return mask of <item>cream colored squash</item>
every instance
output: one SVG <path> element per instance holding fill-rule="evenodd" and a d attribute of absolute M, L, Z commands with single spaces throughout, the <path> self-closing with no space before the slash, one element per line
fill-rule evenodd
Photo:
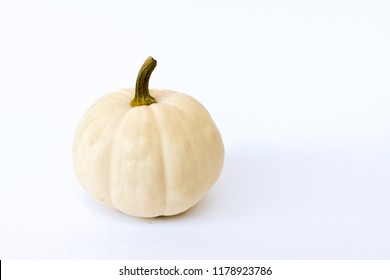
<path fill-rule="evenodd" d="M 129 215 L 141 217 L 150 217 L 174 215 L 185 211 L 196 204 L 206 193 L 216 181 L 221 172 L 224 159 L 224 149 L 221 136 L 214 122 L 204 107 L 193 98 L 187 95 L 167 90 L 148 90 L 148 81 L 157 62 L 149 56 L 141 69 L 137 81 L 136 88 L 123 89 L 104 96 L 95 102 L 84 115 L 76 129 L 73 150 L 73 160 L 75 172 L 82 186 L 95 198 L 105 204 Z"/>

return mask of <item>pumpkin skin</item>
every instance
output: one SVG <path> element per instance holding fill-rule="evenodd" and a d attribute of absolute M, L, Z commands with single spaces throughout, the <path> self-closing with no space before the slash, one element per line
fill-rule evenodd
<path fill-rule="evenodd" d="M 135 97 L 135 88 L 128 88 L 106 95 L 95 102 L 87 111 L 76 128 L 73 149 L 73 162 L 76 175 L 83 187 L 99 201 L 113 208 L 132 216 L 143 217 L 170 216 L 183 212 L 196 204 L 201 199 L 217 180 L 222 170 L 224 158 L 224 148 L 221 136 L 212 118 L 203 106 L 193 98 L 187 95 L 167 90 L 150 90 L 150 94 L 157 102 L 147 106 L 130 106 L 129 101 Z"/>

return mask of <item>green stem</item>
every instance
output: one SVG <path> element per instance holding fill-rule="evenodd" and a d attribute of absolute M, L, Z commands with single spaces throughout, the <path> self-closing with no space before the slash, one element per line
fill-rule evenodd
<path fill-rule="evenodd" d="M 151 74 L 155 68 L 157 64 L 157 61 L 151 57 L 148 57 L 142 66 L 138 74 L 137 81 L 136 79 L 135 95 L 134 99 L 130 102 L 130 105 L 134 107 L 136 106 L 149 105 L 156 103 L 156 100 L 150 95 L 148 87 Z"/>

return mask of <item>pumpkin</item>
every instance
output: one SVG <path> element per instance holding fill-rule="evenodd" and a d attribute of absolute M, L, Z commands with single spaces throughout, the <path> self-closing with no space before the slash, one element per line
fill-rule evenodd
<path fill-rule="evenodd" d="M 185 211 L 198 203 L 220 176 L 224 159 L 224 148 L 221 136 L 212 118 L 203 106 L 196 100 L 188 95 L 168 90 L 148 90 L 150 76 L 158 63 L 150 56 L 140 69 L 136 82 L 136 87 L 123 89 L 106 95 L 97 100 L 87 111 L 76 128 L 73 149 L 73 162 L 76 175 L 82 186 L 97 200 L 115 209 L 132 216 L 141 217 L 150 217 L 174 215 Z"/>

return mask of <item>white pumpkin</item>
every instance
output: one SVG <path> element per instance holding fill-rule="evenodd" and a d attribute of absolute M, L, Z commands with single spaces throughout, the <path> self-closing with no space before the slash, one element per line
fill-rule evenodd
<path fill-rule="evenodd" d="M 214 122 L 207 111 L 200 103 L 190 96 L 172 91 L 164 90 L 148 90 L 148 81 L 157 62 L 149 56 L 141 69 L 137 81 L 136 88 L 123 89 L 102 97 L 91 106 L 81 120 L 76 129 L 73 150 L 73 159 L 75 172 L 82 186 L 96 199 L 113 208 L 132 216 L 147 217 L 174 215 L 185 211 L 197 203 L 213 185 L 221 173 L 224 159 L 224 149 L 221 136 Z"/>

